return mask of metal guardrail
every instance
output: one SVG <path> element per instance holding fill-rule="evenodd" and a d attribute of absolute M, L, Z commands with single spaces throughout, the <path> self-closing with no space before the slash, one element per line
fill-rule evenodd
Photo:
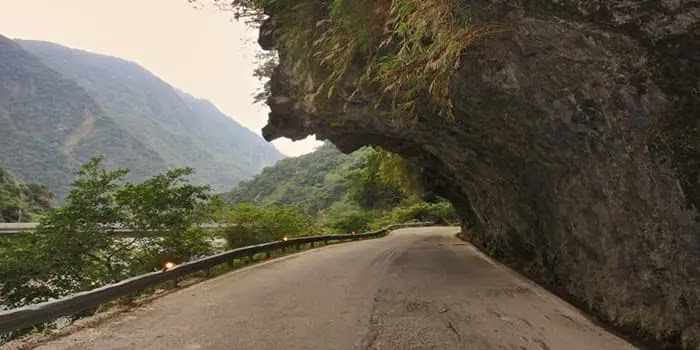
<path fill-rule="evenodd" d="M 377 237 L 394 229 L 408 227 L 427 226 L 433 223 L 409 223 L 405 224 L 391 225 L 376 231 L 357 234 L 327 235 L 309 236 L 239 248 L 197 260 L 178 265 L 171 269 L 141 275 L 95 289 L 78 293 L 59 299 L 0 312 L 0 334 L 31 327 L 69 315 L 94 308 L 118 298 L 131 296 L 149 287 L 168 281 L 176 281 L 180 277 L 189 274 L 210 269 L 216 266 L 224 264 L 231 264 L 236 258 L 251 257 L 259 253 L 268 253 L 276 250 L 308 243 L 325 242 L 336 240 L 344 241 L 349 240 L 358 240 Z"/>
<path fill-rule="evenodd" d="M 0 236 L 9 235 L 13 235 L 21 233 L 34 231 L 38 225 L 38 223 L 0 223 Z"/>
<path fill-rule="evenodd" d="M 0 237 L 7 236 L 5 237 L 13 236 L 25 233 L 29 233 L 35 231 L 39 224 L 40 223 L 0 223 Z M 126 234 L 132 233 L 136 232 L 127 228 L 122 228 L 118 226 L 112 228 L 115 234 Z M 219 224 L 203 224 L 198 226 L 206 230 L 211 230 L 219 228 L 223 226 Z"/>

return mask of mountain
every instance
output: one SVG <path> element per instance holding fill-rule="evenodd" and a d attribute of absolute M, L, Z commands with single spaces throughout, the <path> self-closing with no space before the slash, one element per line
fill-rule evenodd
<path fill-rule="evenodd" d="M 180 91 L 180 96 L 187 104 L 190 109 L 198 118 L 194 121 L 200 124 L 192 130 L 199 130 L 201 139 L 207 142 L 207 146 L 217 162 L 222 162 L 233 169 L 237 169 L 248 178 L 256 174 L 265 167 L 273 164 L 284 157 L 279 151 L 261 137 L 235 122 L 220 111 L 209 100 L 197 98 Z M 235 163 L 230 162 L 230 154 L 234 149 L 237 158 Z M 223 187 L 227 189 L 231 188 L 231 184 L 223 183 L 219 188 Z"/>
<path fill-rule="evenodd" d="M 176 89 L 136 64 L 121 59 L 68 48 L 46 42 L 15 40 L 0 37 L 0 146 L 3 151 L 0 164 L 25 180 L 48 184 L 60 199 L 65 195 L 73 173 L 81 163 L 98 154 L 105 155 L 105 165 L 132 169 L 131 179 L 138 180 L 169 168 L 189 166 L 197 171 L 192 182 L 212 185 L 214 190 L 223 191 L 252 176 L 284 156 L 270 144 L 222 113 L 208 101 L 196 98 Z"/>
<path fill-rule="evenodd" d="M 348 155 L 343 154 L 330 143 L 325 143 L 313 152 L 299 157 L 283 159 L 272 166 L 266 168 L 251 180 L 243 182 L 231 191 L 221 195 L 224 200 L 230 203 L 249 203 L 262 206 L 293 205 L 310 214 L 317 214 L 329 208 L 337 203 L 347 202 L 348 183 L 347 174 L 361 167 L 363 163 L 362 158 L 367 149 L 362 149 Z"/>
<path fill-rule="evenodd" d="M 22 179 L 47 184 L 59 197 L 67 193 L 73 172 L 97 151 L 108 156 L 105 162 L 107 166 L 149 164 L 150 168 L 165 169 L 166 163 L 160 156 L 114 122 L 82 87 L 48 67 L 13 41 L 0 36 L 0 145 L 1 153 L 0 164 Z M 146 175 L 145 168 L 134 168 L 134 176 Z"/>

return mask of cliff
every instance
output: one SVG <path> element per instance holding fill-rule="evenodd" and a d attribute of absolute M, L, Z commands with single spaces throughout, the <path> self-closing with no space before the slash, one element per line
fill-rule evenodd
<path fill-rule="evenodd" d="M 286 136 L 297 140 L 311 134 L 331 141 L 346 153 L 367 145 L 376 145 L 403 155 L 424 173 L 424 183 L 451 200 L 461 217 L 465 235 L 476 245 L 618 327 L 668 348 L 700 346 L 700 333 L 700 91 L 700 1 L 650 1 L 632 0 L 590 1 L 447 0 L 319 1 L 254 1 L 266 15 L 259 41 L 264 49 L 278 49 L 280 63 L 272 75 L 269 122 L 262 132 L 268 140 Z"/>

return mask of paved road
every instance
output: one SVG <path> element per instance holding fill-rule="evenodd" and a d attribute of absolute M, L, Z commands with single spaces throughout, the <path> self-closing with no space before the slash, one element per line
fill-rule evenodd
<path fill-rule="evenodd" d="M 567 304 L 506 269 L 483 258 L 475 249 L 454 237 L 455 228 L 402 229 L 385 238 L 331 246 L 275 260 L 210 280 L 163 297 L 148 305 L 119 316 L 94 328 L 85 329 L 41 347 L 40 349 L 260 349 L 425 349 L 602 350 L 635 349 L 631 345 L 595 326 Z"/>

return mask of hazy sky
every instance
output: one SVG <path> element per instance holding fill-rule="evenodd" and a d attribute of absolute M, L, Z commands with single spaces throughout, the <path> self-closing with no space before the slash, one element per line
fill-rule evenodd
<path fill-rule="evenodd" d="M 252 95 L 262 83 L 252 76 L 255 52 L 258 48 L 256 41 L 257 33 L 242 23 L 231 19 L 231 14 L 222 12 L 210 7 L 196 9 L 185 0 L 0 0 L 0 34 L 13 38 L 44 40 L 97 53 L 112 55 L 138 63 L 170 84 L 198 97 L 209 99 L 220 109 L 243 125 L 259 134 L 267 119 L 268 107 L 252 104 Z M 297 155 L 309 152 L 321 142 L 310 138 L 296 143 L 286 139 L 273 142 L 279 150 L 289 155 Z"/>

